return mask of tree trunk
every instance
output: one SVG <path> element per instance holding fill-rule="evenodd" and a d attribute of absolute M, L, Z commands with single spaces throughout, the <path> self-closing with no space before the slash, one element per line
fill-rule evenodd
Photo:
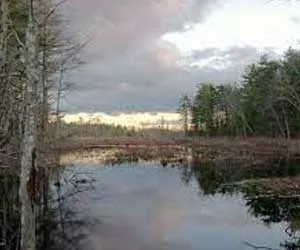
<path fill-rule="evenodd" d="M 286 137 L 289 141 L 290 137 L 290 132 L 288 119 L 285 109 L 283 108 L 284 119 L 286 130 Z"/>
<path fill-rule="evenodd" d="M 57 89 L 57 93 L 56 110 L 56 126 L 55 133 L 58 139 L 59 139 L 60 135 L 60 106 L 61 98 L 63 83 L 64 72 L 63 65 L 62 65 L 60 69 L 60 75 Z"/>
<path fill-rule="evenodd" d="M 272 110 L 276 120 L 277 126 L 278 127 L 282 137 L 286 138 L 286 135 L 283 127 L 282 127 L 280 119 L 275 109 L 272 107 Z M 284 115 L 286 114 L 284 113 L 283 113 Z"/>
<path fill-rule="evenodd" d="M 26 35 L 26 49 L 25 53 L 26 73 L 26 85 L 24 89 L 25 93 L 24 133 L 22 141 L 21 160 L 20 191 L 19 191 L 21 206 L 21 250 L 36 250 L 36 206 L 35 202 L 36 182 L 36 173 L 37 171 L 35 161 L 36 155 L 37 131 L 37 120 L 38 94 L 39 69 L 38 65 L 37 48 L 37 29 L 33 14 L 34 4 L 32 0 L 26 0 L 26 4 L 28 11 L 28 21 Z"/>
<path fill-rule="evenodd" d="M 35 128 L 35 113 L 32 111 L 34 106 L 30 105 L 27 108 L 25 119 L 25 129 L 23 137 L 22 149 L 21 164 L 20 187 L 19 196 L 20 194 L 21 210 L 21 250 L 35 250 L 36 240 L 36 225 L 35 221 L 36 217 L 36 207 L 34 202 L 35 188 L 35 174 L 34 153 L 35 137 L 36 133 Z"/>
<path fill-rule="evenodd" d="M 184 134 L 187 135 L 188 133 L 188 110 L 185 110 L 184 113 Z"/>
<path fill-rule="evenodd" d="M 0 148 L 3 143 L 4 147 L 6 143 L 6 137 L 2 138 L 2 135 L 6 135 L 10 133 L 8 133 L 10 120 L 8 118 L 10 111 L 10 105 L 8 105 L 9 92 L 7 88 L 7 63 L 8 65 L 7 58 L 7 47 L 8 25 L 8 4 L 6 0 L 1 0 L 0 7 L 1 7 L 0 14 L 1 12 L 0 26 L 1 24 L 0 41 L 0 94 L 1 98 L 0 105 Z"/>

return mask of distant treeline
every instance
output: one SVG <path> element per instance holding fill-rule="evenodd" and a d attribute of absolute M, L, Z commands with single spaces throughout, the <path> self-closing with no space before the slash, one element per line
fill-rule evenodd
<path fill-rule="evenodd" d="M 105 124 L 99 123 L 101 124 L 85 123 L 66 123 L 61 120 L 59 127 L 60 135 L 62 138 L 71 137 L 81 137 L 108 138 L 131 137 L 163 137 L 161 136 L 168 137 L 177 137 L 182 135 L 182 132 L 180 131 L 171 130 L 167 129 L 167 126 L 163 126 L 160 128 L 152 128 L 138 129 L 133 126 L 126 126 Z"/>
<path fill-rule="evenodd" d="M 75 137 L 73 136 L 87 137 L 91 136 L 98 137 L 104 137 L 102 136 L 108 137 L 129 136 L 133 136 L 137 133 L 134 127 L 126 128 L 128 127 L 118 125 L 116 126 L 111 125 L 107 124 L 100 124 L 78 123 L 67 123 L 61 122 L 60 124 L 60 128 L 61 136 L 66 137 Z"/>
<path fill-rule="evenodd" d="M 179 110 L 183 117 L 186 132 L 190 126 L 196 134 L 219 135 L 248 136 L 265 136 L 282 137 L 286 138 L 295 137 L 300 135 L 300 51 L 290 48 L 285 52 L 283 57 L 279 59 L 270 59 L 265 55 L 261 57 L 259 61 L 248 66 L 246 69 L 241 82 L 232 84 L 226 84 L 218 85 L 211 83 L 205 83 L 199 84 L 193 100 L 186 95 L 181 98 Z"/>

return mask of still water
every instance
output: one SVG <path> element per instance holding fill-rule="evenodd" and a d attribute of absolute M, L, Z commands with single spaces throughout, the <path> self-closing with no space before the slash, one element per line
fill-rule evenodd
<path fill-rule="evenodd" d="M 299 218 L 289 216 L 289 202 L 281 202 L 275 199 L 267 200 L 257 198 L 257 194 L 251 190 L 246 190 L 219 188 L 229 179 L 244 175 L 236 173 L 229 174 L 225 179 L 218 173 L 208 167 L 199 166 L 195 169 L 184 167 L 162 167 L 159 163 L 149 162 L 139 162 L 137 163 L 125 163 L 112 166 L 100 163 L 78 163 L 66 167 L 59 170 L 60 185 L 53 183 L 52 188 L 58 195 L 64 197 L 60 213 L 69 214 L 64 219 L 68 218 L 68 222 L 62 223 L 63 232 L 69 237 L 69 245 L 74 244 L 71 249 L 100 250 L 208 250 L 222 249 L 226 250 L 259 249 L 299 249 L 293 247 L 292 242 L 298 242 L 296 225 Z M 291 201 L 298 207 L 299 199 Z M 293 230 L 289 232 L 292 223 L 294 225 Z M 263 175 L 271 175 L 265 171 Z M 234 181 L 241 180 L 237 177 Z"/>

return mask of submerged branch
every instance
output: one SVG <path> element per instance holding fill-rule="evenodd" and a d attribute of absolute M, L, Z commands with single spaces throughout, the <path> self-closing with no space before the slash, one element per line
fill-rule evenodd
<path fill-rule="evenodd" d="M 244 244 L 248 246 L 254 248 L 252 249 L 257 249 L 272 250 L 279 250 L 281 249 L 272 248 L 264 246 L 257 246 L 246 241 L 243 241 Z"/>

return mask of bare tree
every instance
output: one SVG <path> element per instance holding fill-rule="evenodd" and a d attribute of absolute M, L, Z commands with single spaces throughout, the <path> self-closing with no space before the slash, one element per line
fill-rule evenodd
<path fill-rule="evenodd" d="M 24 59 L 26 65 L 25 70 L 26 80 L 23 87 L 25 102 L 25 110 L 23 118 L 24 124 L 24 131 L 21 149 L 21 163 L 20 186 L 21 218 L 21 249 L 32 250 L 36 249 L 36 206 L 34 197 L 35 195 L 35 183 L 37 167 L 35 163 L 36 159 L 37 127 L 37 115 L 39 100 L 39 93 L 40 75 L 38 61 L 38 24 L 35 16 L 38 2 L 33 0 L 26 0 L 25 4 L 28 15 L 25 46 Z"/>
<path fill-rule="evenodd" d="M 0 162 L 2 162 L 2 155 L 12 157 L 20 167 L 19 177 L 20 182 L 19 189 L 21 227 L 20 228 L 20 241 L 21 249 L 31 250 L 36 248 L 37 239 L 36 234 L 37 225 L 36 220 L 37 214 L 40 210 L 37 203 L 42 199 L 41 192 L 48 187 L 42 183 L 45 170 L 41 166 L 45 158 L 43 153 L 48 151 L 48 142 L 49 134 L 48 127 L 51 98 L 54 92 L 58 94 L 59 101 L 67 85 L 63 80 L 65 72 L 80 65 L 77 55 L 84 45 L 79 43 L 75 45 L 71 41 L 66 41 L 62 35 L 60 20 L 56 14 L 57 9 L 63 1 L 57 4 L 52 0 L 0 0 L 0 7 L 0 127 Z M 56 82 L 56 75 L 60 75 L 60 80 Z M 58 101 L 58 110 L 60 105 Z"/>

